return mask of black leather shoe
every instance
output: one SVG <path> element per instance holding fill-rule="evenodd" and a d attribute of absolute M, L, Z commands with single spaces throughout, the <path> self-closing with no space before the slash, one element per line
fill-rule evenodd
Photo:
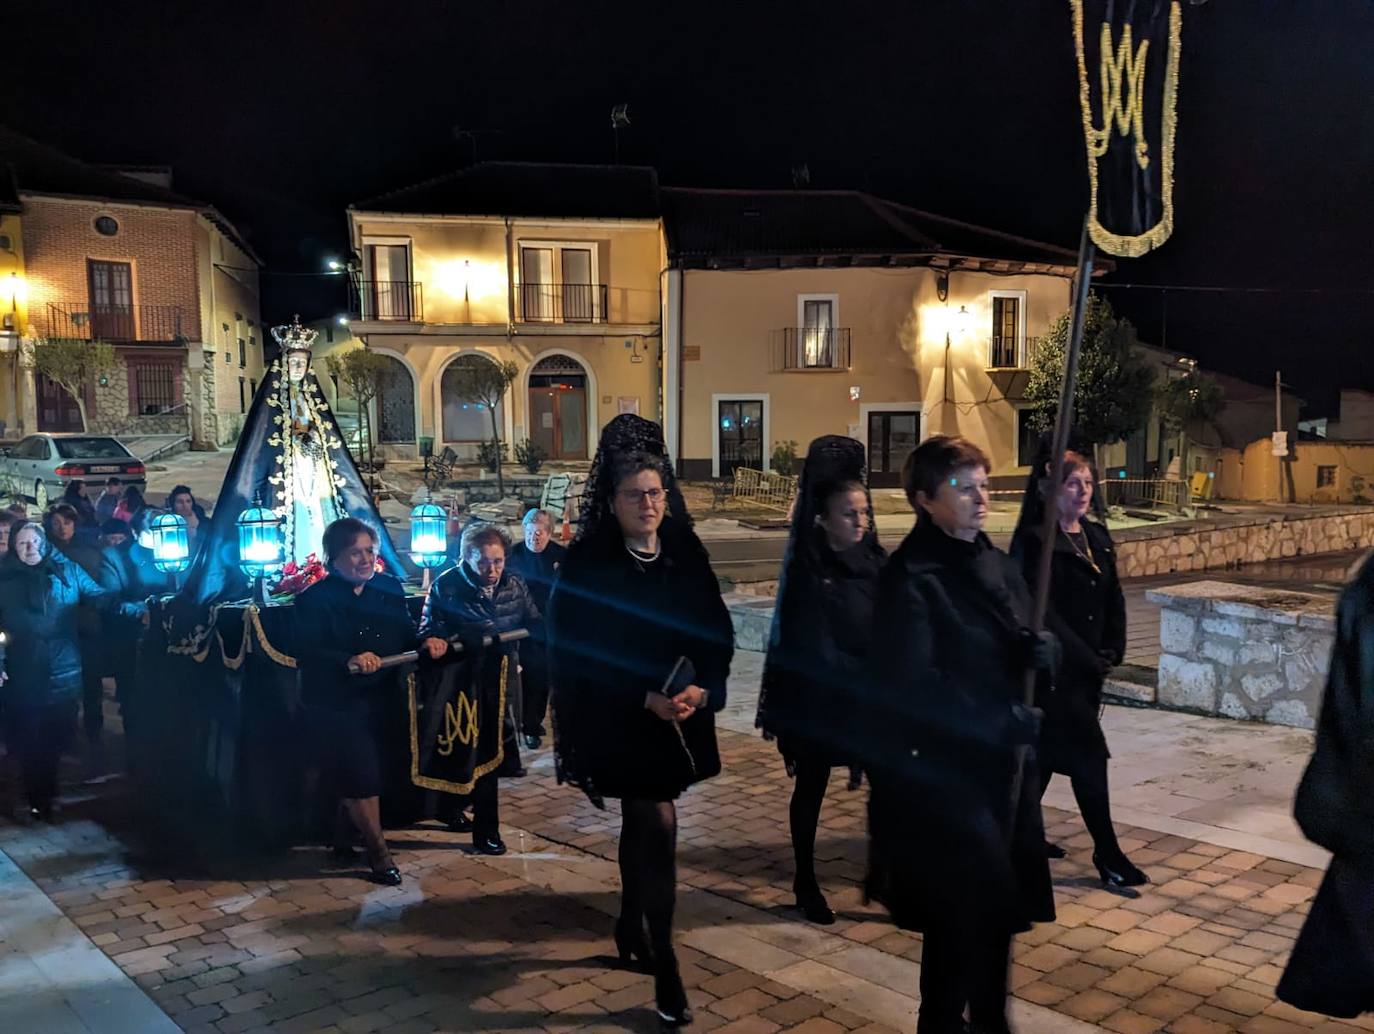
<path fill-rule="evenodd" d="M 523 738 L 524 744 L 526 748 L 533 750 L 539 749 L 542 744 L 542 739 L 539 735 L 533 734 L 525 734 Z"/>
<path fill-rule="evenodd" d="M 670 952 L 665 955 L 660 955 L 656 963 L 655 972 L 655 995 L 656 1009 L 661 1022 L 665 1027 L 674 1028 L 686 1026 L 692 1022 L 692 1016 L 680 977 L 677 962 L 674 956 Z"/>
<path fill-rule="evenodd" d="M 450 831 L 458 833 L 467 833 L 472 831 L 473 827 L 472 819 L 463 811 L 459 811 L 453 818 L 448 821 L 447 827 Z"/>
<path fill-rule="evenodd" d="M 1149 877 L 1122 854 L 1112 860 L 1104 860 L 1095 852 L 1092 859 L 1105 888 L 1124 888 L 1140 886 L 1149 883 Z"/>
<path fill-rule="evenodd" d="M 1052 859 L 1062 859 L 1066 857 L 1066 853 L 1064 849 L 1056 844 L 1046 840 L 1044 843 L 1044 852 L 1046 857 Z"/>
<path fill-rule="evenodd" d="M 614 936 L 621 967 L 645 973 L 652 972 L 653 957 L 646 940 L 641 920 L 629 919 L 620 916 L 615 923 Z"/>
<path fill-rule="evenodd" d="M 373 882 L 383 885 L 392 886 L 399 886 L 402 882 L 402 876 L 396 866 L 392 865 L 384 868 L 375 868 L 371 871 L 370 878 Z"/>
<path fill-rule="evenodd" d="M 835 915 L 822 892 L 817 887 L 806 890 L 796 891 L 796 908 L 801 911 L 808 921 L 818 925 L 832 925 L 835 921 Z"/>
<path fill-rule="evenodd" d="M 527 769 L 522 765 L 510 773 L 509 778 L 521 778 L 527 776 Z"/>
<path fill-rule="evenodd" d="M 473 844 L 475 850 L 479 853 L 491 856 L 499 856 L 505 854 L 508 849 L 498 834 L 490 835 L 474 835 Z"/>

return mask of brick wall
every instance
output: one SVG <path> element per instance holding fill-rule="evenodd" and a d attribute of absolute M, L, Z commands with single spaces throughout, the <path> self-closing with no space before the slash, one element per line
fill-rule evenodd
<path fill-rule="evenodd" d="M 70 304 L 82 309 L 88 300 L 87 259 L 127 262 L 132 266 L 134 305 L 180 306 L 183 334 L 194 340 L 201 326 L 196 213 L 126 205 L 106 205 L 96 202 L 24 198 L 23 233 L 28 279 L 32 332 L 36 337 L 49 333 L 47 304 Z M 94 222 L 101 215 L 113 217 L 120 226 L 115 236 L 103 236 L 95 231 Z"/>

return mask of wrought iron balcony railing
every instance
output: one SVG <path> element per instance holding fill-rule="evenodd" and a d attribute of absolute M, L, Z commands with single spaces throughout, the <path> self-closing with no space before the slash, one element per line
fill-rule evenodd
<path fill-rule="evenodd" d="M 353 317 L 362 320 L 418 322 L 423 321 L 423 294 L 422 283 L 413 281 L 361 280 L 355 282 Z"/>
<path fill-rule="evenodd" d="M 174 305 L 93 305 L 87 302 L 47 303 L 47 337 L 103 341 L 113 343 L 140 342 L 178 342 L 184 340 L 182 307 Z"/>
<path fill-rule="evenodd" d="M 781 368 L 785 371 L 800 370 L 848 370 L 851 363 L 851 328 L 813 327 L 790 327 L 783 330 L 783 344 Z"/>
<path fill-rule="evenodd" d="M 603 284 L 523 283 L 515 285 L 515 318 L 516 322 L 587 323 L 602 323 L 607 321 L 607 286 Z"/>

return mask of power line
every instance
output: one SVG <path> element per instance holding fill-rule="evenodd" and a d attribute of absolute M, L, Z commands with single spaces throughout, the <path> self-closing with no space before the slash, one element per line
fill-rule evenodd
<path fill-rule="evenodd" d="M 1284 294 L 1339 295 L 1365 295 L 1374 296 L 1374 288 L 1294 288 L 1242 287 L 1232 286 L 1124 283 L 1099 281 L 1093 284 L 1094 290 L 1109 288 L 1148 290 L 1164 292 L 1172 291 L 1202 293 Z"/>

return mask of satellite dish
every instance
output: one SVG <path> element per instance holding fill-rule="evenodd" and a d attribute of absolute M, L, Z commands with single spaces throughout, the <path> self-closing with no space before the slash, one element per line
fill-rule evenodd
<path fill-rule="evenodd" d="M 616 129 L 629 127 L 631 123 L 628 114 L 628 103 L 620 103 L 612 107 L 611 114 L 611 128 Z"/>

